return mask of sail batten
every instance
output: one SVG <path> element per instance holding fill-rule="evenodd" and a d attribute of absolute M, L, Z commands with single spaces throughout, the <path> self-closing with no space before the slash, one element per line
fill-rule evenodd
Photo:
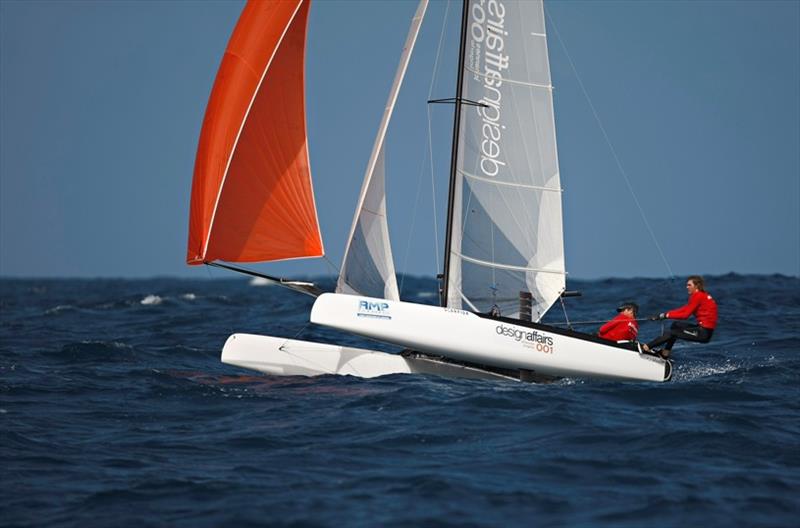
<path fill-rule="evenodd" d="M 454 253 L 454 255 L 466 261 L 483 266 L 507 270 L 528 272 L 547 273 L 561 275 L 566 275 L 565 271 L 561 269 L 550 269 L 519 266 L 492 261 L 487 261 L 471 257 L 467 255 L 459 253 Z"/>
<path fill-rule="evenodd" d="M 528 82 L 522 80 L 518 80 L 511 78 L 503 78 L 502 82 L 506 83 L 515 84 L 549 90 L 553 90 L 553 86 L 550 84 L 544 84 L 540 83 Z M 466 71 L 477 76 L 485 78 L 485 79 L 492 78 L 492 76 L 478 71 L 471 68 L 465 68 Z"/>
<path fill-rule="evenodd" d="M 499 181 L 469 173 L 460 169 L 458 173 L 466 178 L 488 182 L 492 182 L 496 185 L 500 185 L 545 191 L 552 192 L 563 192 L 563 189 L 559 188 L 546 187 L 521 183 Z"/>
<path fill-rule="evenodd" d="M 232 262 L 256 262 L 322 256 L 324 252 L 315 206 L 307 145 L 304 93 L 304 56 L 309 4 L 307 0 L 282 2 L 250 2 L 245 6 L 226 49 L 209 101 L 199 141 L 192 191 L 187 262 L 193 264 L 217 260 Z"/>

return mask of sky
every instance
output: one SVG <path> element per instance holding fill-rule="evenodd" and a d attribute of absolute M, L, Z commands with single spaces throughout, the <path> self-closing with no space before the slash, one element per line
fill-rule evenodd
<path fill-rule="evenodd" d="M 800 1 L 606 1 L 558 0 L 545 3 L 563 197 L 567 270 L 572 278 L 683 276 L 689 274 L 760 273 L 800 276 Z M 229 272 L 185 265 L 189 200 L 195 152 L 207 100 L 228 39 L 244 3 L 237 1 L 1 1 L 0 6 L 0 277 L 230 277 Z M 327 260 L 295 261 L 252 266 L 262 272 L 287 276 L 333 274 L 341 261 L 363 175 L 416 2 L 346 2 L 318 0 L 311 8 L 306 66 L 307 123 L 312 171 Z M 397 271 L 432 277 L 441 267 L 452 106 L 425 104 L 428 99 L 454 96 L 456 43 L 460 3 L 432 2 L 396 109 L 387 142 L 387 188 L 390 229 Z M 445 19 L 444 48 L 436 54 Z"/>

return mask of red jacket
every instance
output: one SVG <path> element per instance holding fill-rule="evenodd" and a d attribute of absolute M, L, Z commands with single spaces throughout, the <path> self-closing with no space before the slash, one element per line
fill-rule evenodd
<path fill-rule="evenodd" d="M 605 324 L 601 327 L 598 334 L 601 338 L 613 341 L 635 340 L 638 333 L 638 325 L 636 321 L 624 313 L 620 313 L 616 317 Z"/>
<path fill-rule="evenodd" d="M 717 304 L 709 293 L 702 291 L 697 291 L 690 296 L 687 304 L 680 308 L 664 313 L 668 319 L 686 319 L 694 314 L 699 325 L 704 328 L 709 329 L 715 329 L 717 322 Z"/>

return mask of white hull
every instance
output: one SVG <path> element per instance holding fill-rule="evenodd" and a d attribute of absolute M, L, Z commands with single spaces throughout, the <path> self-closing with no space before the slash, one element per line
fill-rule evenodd
<path fill-rule="evenodd" d="M 513 379 L 503 375 L 414 355 L 407 356 L 347 347 L 267 336 L 247 334 L 234 334 L 229 337 L 223 348 L 221 360 L 225 363 L 274 375 L 289 376 L 314 376 L 330 374 L 369 378 L 392 374 L 432 374 L 448 377 L 483 379 Z"/>
<path fill-rule="evenodd" d="M 659 358 L 584 335 L 539 325 L 481 317 L 471 312 L 403 302 L 338 294 L 323 294 L 316 300 L 311 313 L 311 322 L 459 361 L 498 368 L 531 371 L 541 375 L 560 377 L 591 377 L 623 380 L 666 381 L 671 377 L 671 364 Z"/>

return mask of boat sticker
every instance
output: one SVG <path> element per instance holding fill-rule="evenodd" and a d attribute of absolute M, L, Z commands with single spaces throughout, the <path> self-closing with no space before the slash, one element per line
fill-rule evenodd
<path fill-rule="evenodd" d="M 525 328 L 517 328 L 508 326 L 501 324 L 496 327 L 496 334 L 509 338 L 521 343 L 527 348 L 531 348 L 539 352 L 550 354 L 554 352 L 554 341 L 553 337 L 545 334 L 536 330 L 532 330 Z"/>
<path fill-rule="evenodd" d="M 505 23 L 506 9 L 504 3 L 497 0 L 474 2 L 470 8 L 471 20 L 469 31 L 471 48 L 468 53 L 469 69 L 472 74 L 474 82 L 483 84 L 483 96 L 479 100 L 480 105 L 474 107 L 482 123 L 481 130 L 482 135 L 479 166 L 483 176 L 493 179 L 506 166 L 503 141 L 503 132 L 506 127 L 503 123 L 503 92 L 499 89 L 508 73 L 506 71 L 512 62 L 512 57 L 501 52 L 507 49 L 505 39 L 510 36 Z"/>
<path fill-rule="evenodd" d="M 359 303 L 357 315 L 359 317 L 363 317 L 383 319 L 392 319 L 389 308 L 389 303 L 377 301 L 360 300 Z"/>
<path fill-rule="evenodd" d="M 639 357 L 647 361 L 648 361 L 659 364 L 663 364 L 664 360 L 660 358 L 647 354 L 639 353 Z"/>

